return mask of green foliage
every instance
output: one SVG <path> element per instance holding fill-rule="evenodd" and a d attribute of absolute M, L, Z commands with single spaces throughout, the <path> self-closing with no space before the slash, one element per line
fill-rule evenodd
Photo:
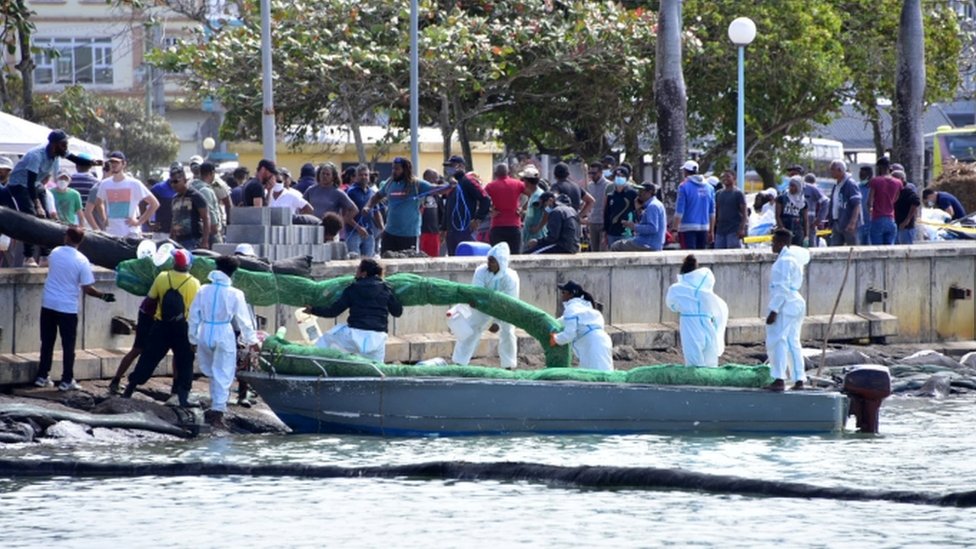
<path fill-rule="evenodd" d="M 176 136 L 169 124 L 163 117 L 153 114 L 147 118 L 144 104 L 138 100 L 106 96 L 87 91 L 82 86 L 67 86 L 61 93 L 37 99 L 36 111 L 39 121 L 51 127 L 63 128 L 71 135 L 104 146 L 107 150 L 123 150 L 128 157 L 130 166 L 139 168 L 144 178 L 151 167 L 169 164 L 177 155 L 179 144 Z"/>

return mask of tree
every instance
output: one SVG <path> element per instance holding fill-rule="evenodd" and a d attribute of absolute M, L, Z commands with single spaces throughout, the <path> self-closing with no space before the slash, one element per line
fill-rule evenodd
<path fill-rule="evenodd" d="M 94 143 L 100 144 L 108 150 L 122 150 L 129 159 L 129 163 L 136 168 L 143 179 L 147 179 L 153 167 L 166 166 L 175 159 L 178 152 L 179 142 L 168 122 L 161 116 L 153 114 L 147 118 L 144 105 L 140 100 L 109 97 L 90 92 L 78 85 L 67 87 L 58 94 L 41 98 L 37 108 L 39 120 L 47 125 L 64 129 L 69 134 Z"/>
<path fill-rule="evenodd" d="M 18 53 L 20 58 L 15 67 L 20 74 L 19 80 L 21 90 L 19 100 L 20 113 L 26 120 L 34 120 L 33 73 L 34 66 L 31 37 L 35 27 L 30 18 L 34 13 L 27 5 L 26 0 L 0 0 L 0 16 L 3 20 L 0 30 L 0 41 L 4 46 L 7 54 L 12 56 Z M 14 101 L 8 84 L 10 76 L 8 67 L 4 66 L 0 78 L 0 104 L 6 112 L 14 112 Z"/>
<path fill-rule="evenodd" d="M 669 204 L 675 200 L 677 187 L 681 180 L 681 166 L 687 155 L 687 98 L 682 66 L 681 24 L 681 0 L 662 0 L 659 15 L 659 30 L 657 38 L 657 53 L 655 69 L 655 95 L 657 106 L 657 131 L 660 149 L 660 163 L 662 170 L 662 192 Z"/>
<path fill-rule="evenodd" d="M 909 181 L 921 182 L 924 168 L 924 140 L 922 128 L 923 97 L 925 90 L 925 47 L 921 0 L 904 0 L 901 12 L 897 46 L 896 87 L 895 92 L 896 100 L 893 115 L 894 136 L 893 141 L 893 159 L 903 164 Z"/>

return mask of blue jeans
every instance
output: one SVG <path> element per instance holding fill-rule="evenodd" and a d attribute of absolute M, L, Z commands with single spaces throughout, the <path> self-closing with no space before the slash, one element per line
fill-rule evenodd
<path fill-rule="evenodd" d="M 366 237 L 361 236 L 359 232 L 355 230 L 351 230 L 346 238 L 346 245 L 349 253 L 356 253 L 362 258 L 372 258 L 375 254 L 375 237 L 369 232 Z"/>
<path fill-rule="evenodd" d="M 916 235 L 916 231 L 915 227 L 910 229 L 898 229 L 897 236 L 897 243 L 905 245 L 913 244 L 915 240 Z"/>
<path fill-rule="evenodd" d="M 612 247 L 615 243 L 619 241 L 625 240 L 629 237 L 622 235 L 611 235 L 607 234 L 606 236 L 608 245 L 608 249 Z"/>
<path fill-rule="evenodd" d="M 742 243 L 736 231 L 731 233 L 716 233 L 714 247 L 716 249 L 737 249 L 742 248 Z"/>
<path fill-rule="evenodd" d="M 881 218 L 871 221 L 870 238 L 872 245 L 894 245 L 897 237 L 897 227 L 893 219 L 889 218 Z"/>
<path fill-rule="evenodd" d="M 683 231 L 679 232 L 679 236 L 683 239 L 682 249 L 706 249 L 707 243 L 708 231 L 702 230 L 700 231 Z"/>
<path fill-rule="evenodd" d="M 859 226 L 857 230 L 857 243 L 860 245 L 867 245 L 871 244 L 870 233 L 871 223 L 867 222 Z"/>

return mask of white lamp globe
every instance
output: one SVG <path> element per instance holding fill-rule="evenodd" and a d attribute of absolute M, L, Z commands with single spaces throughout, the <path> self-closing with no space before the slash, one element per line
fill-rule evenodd
<path fill-rule="evenodd" d="M 206 137 L 203 141 L 203 146 L 205 150 L 209 151 L 214 149 L 216 144 L 214 139 L 211 137 Z"/>
<path fill-rule="evenodd" d="M 730 40 L 738 46 L 745 46 L 751 43 L 756 38 L 756 27 L 754 22 L 748 17 L 739 17 L 732 21 L 728 28 L 728 35 Z"/>

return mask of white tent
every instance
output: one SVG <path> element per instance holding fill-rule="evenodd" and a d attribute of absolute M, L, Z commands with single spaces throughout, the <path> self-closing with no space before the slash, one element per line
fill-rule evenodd
<path fill-rule="evenodd" d="M 0 111 L 0 155 L 7 156 L 16 162 L 16 156 L 21 156 L 34 147 L 47 143 L 47 138 L 52 129 Z M 88 153 L 94 159 L 104 159 L 103 148 L 70 136 L 69 141 L 69 153 Z"/>

